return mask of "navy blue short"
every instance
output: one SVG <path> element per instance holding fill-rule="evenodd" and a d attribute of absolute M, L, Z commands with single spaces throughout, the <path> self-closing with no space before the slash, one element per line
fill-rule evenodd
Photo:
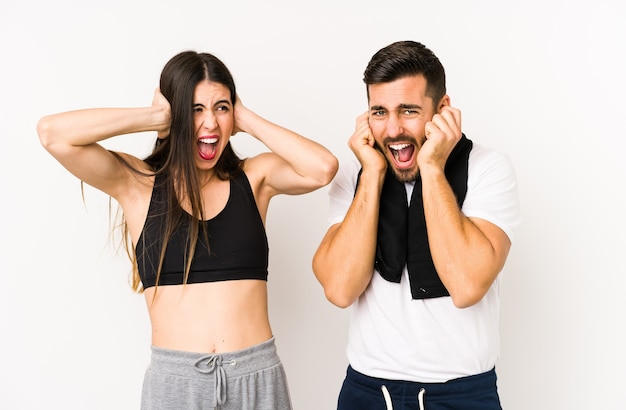
<path fill-rule="evenodd" d="M 494 369 L 482 374 L 455 379 L 442 383 L 421 383 L 375 378 L 367 376 L 356 371 L 349 365 L 347 371 L 338 400 L 338 410 L 379 410 L 383 409 L 404 410 L 502 410 L 497 389 L 497 377 Z"/>

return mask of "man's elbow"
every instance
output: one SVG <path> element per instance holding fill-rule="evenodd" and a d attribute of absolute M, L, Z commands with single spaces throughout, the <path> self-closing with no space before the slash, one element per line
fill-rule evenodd
<path fill-rule="evenodd" d="M 339 283 L 330 276 L 326 275 L 323 275 L 324 269 L 320 267 L 320 261 L 318 257 L 314 257 L 313 266 L 313 270 L 319 282 L 322 286 L 326 299 L 334 305 L 343 309 L 352 305 L 356 298 L 349 293 L 346 286 Z"/>
<path fill-rule="evenodd" d="M 455 306 L 460 309 L 464 309 L 472 306 L 480 302 L 487 293 L 493 282 L 485 283 L 471 283 L 461 287 L 449 291 L 450 295 Z"/>
<path fill-rule="evenodd" d="M 470 307 L 476 304 L 481 300 L 484 295 L 479 296 L 474 294 L 470 294 L 467 292 L 463 292 L 463 294 L 451 294 L 451 296 L 453 303 L 456 308 L 463 309 Z"/>
<path fill-rule="evenodd" d="M 357 299 L 344 291 L 337 289 L 332 289 L 329 287 L 325 287 L 324 290 L 325 295 L 328 301 L 339 308 L 344 309 L 350 307 L 354 302 Z"/>

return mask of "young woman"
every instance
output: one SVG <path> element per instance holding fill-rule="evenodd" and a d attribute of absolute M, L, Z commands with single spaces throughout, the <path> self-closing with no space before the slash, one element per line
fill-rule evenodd
<path fill-rule="evenodd" d="M 267 289 L 268 246 L 264 225 L 270 199 L 277 194 L 303 194 L 327 185 L 336 173 L 337 159 L 324 147 L 291 131 L 270 122 L 246 108 L 237 97 L 234 81 L 227 67 L 212 54 L 185 51 L 173 57 L 165 66 L 151 106 L 142 108 L 106 108 L 78 110 L 42 117 L 37 127 L 41 143 L 66 168 L 79 179 L 113 197 L 123 209 L 125 233 L 132 247 L 134 288 L 145 295 L 152 331 L 152 359 L 146 373 L 142 395 L 142 409 L 291 409 L 291 403 L 282 363 L 277 355 L 268 316 Z M 111 137 L 145 131 L 156 131 L 157 137 L 153 152 L 145 160 L 126 153 L 108 151 L 99 142 Z M 270 151 L 245 159 L 238 158 L 231 146 L 230 137 L 238 132 L 244 132 L 260 140 Z"/>

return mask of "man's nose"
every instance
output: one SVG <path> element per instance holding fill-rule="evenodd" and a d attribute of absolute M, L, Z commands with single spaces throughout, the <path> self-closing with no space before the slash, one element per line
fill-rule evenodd
<path fill-rule="evenodd" d="M 390 113 L 388 117 L 387 124 L 386 124 L 388 136 L 393 138 L 403 134 L 404 130 L 403 129 L 402 121 L 397 113 Z"/>

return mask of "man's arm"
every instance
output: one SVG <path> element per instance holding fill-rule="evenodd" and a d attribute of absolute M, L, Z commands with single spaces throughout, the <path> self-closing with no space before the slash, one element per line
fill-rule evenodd
<path fill-rule="evenodd" d="M 313 270 L 318 280 L 323 286 L 327 299 L 338 307 L 344 308 L 349 306 L 363 293 L 372 278 L 375 254 L 378 219 L 378 208 L 383 179 L 373 174 L 362 172 L 360 182 L 355 197 L 343 221 L 330 227 L 313 258 Z"/>
<path fill-rule="evenodd" d="M 506 233 L 494 224 L 479 218 L 469 218 L 463 215 L 444 173 L 445 162 L 449 154 L 461 135 L 460 126 L 460 111 L 446 105 L 426 126 L 427 140 L 420 151 L 418 158 L 420 169 L 425 216 L 431 253 L 435 267 L 443 284 L 449 292 L 456 306 L 462 308 L 473 305 L 482 299 L 503 267 L 509 252 L 511 243 Z"/>
<path fill-rule="evenodd" d="M 468 307 L 479 302 L 486 293 L 503 267 L 509 251 L 511 243 L 507 235 L 497 226 L 485 220 L 477 218 L 468 218 L 461 213 L 453 193 L 443 173 L 427 172 L 422 176 L 424 209 L 431 253 L 435 267 L 443 284 L 449 292 L 455 305 L 460 308 Z"/>
<path fill-rule="evenodd" d="M 374 142 L 368 123 L 368 112 L 358 117 L 355 131 L 348 144 L 362 165 L 362 171 L 358 188 L 343 221 L 330 227 L 313 258 L 313 271 L 324 289 L 327 299 L 337 306 L 344 308 L 349 306 L 363 293 L 372 278 L 376 247 L 379 203 L 386 167 L 386 163 L 381 153 L 373 148 Z"/>

